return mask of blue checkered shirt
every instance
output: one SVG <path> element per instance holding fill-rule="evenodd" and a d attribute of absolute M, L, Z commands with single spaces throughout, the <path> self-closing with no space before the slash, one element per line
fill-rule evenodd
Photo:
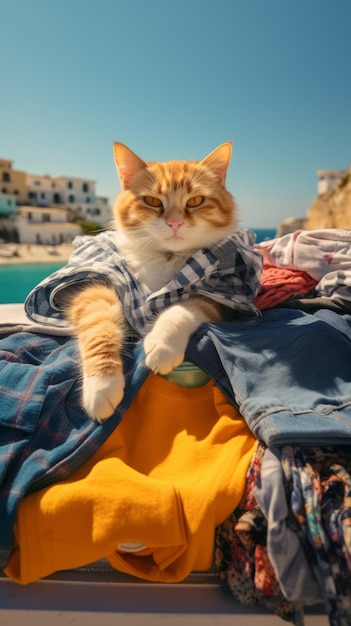
<path fill-rule="evenodd" d="M 114 286 L 123 304 L 125 316 L 135 337 L 139 338 L 144 336 L 155 319 L 165 308 L 190 298 L 195 295 L 203 295 L 231 309 L 240 317 L 256 319 L 261 315 L 252 302 L 259 290 L 262 267 L 262 256 L 252 249 L 255 237 L 253 233 L 244 229 L 239 229 L 234 234 L 218 243 L 200 249 L 189 258 L 174 278 L 156 292 L 152 292 L 143 284 L 139 282 L 127 264 L 117 247 L 115 233 L 111 230 L 94 237 L 77 237 L 78 246 L 71 256 L 67 265 L 45 279 L 31 291 L 25 302 L 25 309 L 29 319 L 44 324 L 66 326 L 62 311 L 57 303 L 57 296 L 61 290 L 83 281 L 103 280 Z"/>

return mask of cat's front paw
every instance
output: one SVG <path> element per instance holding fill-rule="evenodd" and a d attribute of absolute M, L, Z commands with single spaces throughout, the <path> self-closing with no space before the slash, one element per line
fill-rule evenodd
<path fill-rule="evenodd" d="M 147 367 L 155 373 L 163 374 L 167 374 L 183 362 L 184 358 L 185 347 L 182 346 L 180 340 L 176 343 L 173 338 L 164 338 L 154 331 L 152 331 L 144 338 L 144 349 L 146 357 L 145 362 Z"/>
<path fill-rule="evenodd" d="M 88 414 L 97 422 L 101 423 L 112 415 L 124 396 L 124 389 L 125 383 L 123 374 L 118 374 L 112 377 L 98 375 L 92 376 L 84 376 L 83 385 L 83 405 Z"/>

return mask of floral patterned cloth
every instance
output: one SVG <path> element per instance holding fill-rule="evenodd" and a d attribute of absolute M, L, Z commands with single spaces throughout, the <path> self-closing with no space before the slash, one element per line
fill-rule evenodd
<path fill-rule="evenodd" d="M 284 486 L 289 509 L 289 523 L 294 529 L 321 584 L 330 626 L 351 626 L 351 447 L 300 447 L 287 445 L 280 449 Z M 255 500 L 254 489 L 260 476 L 261 465 L 266 446 L 260 441 L 249 469 L 245 494 L 239 506 L 226 521 L 216 529 L 216 561 L 221 582 L 224 588 L 243 604 L 248 605 L 263 603 L 277 615 L 297 626 L 304 624 L 303 606 L 285 600 L 266 551 L 267 523 Z"/>
<path fill-rule="evenodd" d="M 319 572 L 323 588 L 326 609 L 331 626 L 350 626 L 351 621 L 351 447 L 312 447 L 300 448 L 296 446 L 284 446 L 281 451 L 281 460 L 287 496 L 292 517 L 295 522 L 295 527 L 301 541 L 309 555 L 310 561 Z"/>
<path fill-rule="evenodd" d="M 253 494 L 254 489 L 260 474 L 262 459 L 266 448 L 265 444 L 259 442 L 248 472 L 246 490 L 239 506 L 226 521 L 217 528 L 215 550 L 215 560 L 219 570 L 220 581 L 225 591 L 230 592 L 242 605 L 251 605 L 263 603 L 277 615 L 297 626 L 303 625 L 303 612 L 301 607 L 286 600 L 282 593 L 267 555 L 266 545 L 267 523 L 257 504 Z"/>

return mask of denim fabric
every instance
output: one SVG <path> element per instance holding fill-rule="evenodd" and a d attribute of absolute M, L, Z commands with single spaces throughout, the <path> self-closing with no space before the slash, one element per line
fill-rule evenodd
<path fill-rule="evenodd" d="M 314 312 L 315 316 L 322 320 L 331 325 L 336 329 L 341 332 L 351 341 L 351 314 L 339 314 L 334 311 L 326 309 L 319 309 Z"/>
<path fill-rule="evenodd" d="M 317 317 L 300 311 L 287 309 L 274 309 L 263 313 L 262 321 L 253 324 L 237 323 L 210 325 L 201 328 L 192 338 L 185 357 L 204 369 L 240 411 L 255 435 L 269 446 L 278 446 L 294 442 L 301 445 L 351 444 L 351 342 L 345 334 Z"/>

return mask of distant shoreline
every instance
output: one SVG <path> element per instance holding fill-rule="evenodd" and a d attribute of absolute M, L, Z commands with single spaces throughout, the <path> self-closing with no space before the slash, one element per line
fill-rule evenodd
<path fill-rule="evenodd" d="M 74 249 L 73 245 L 67 243 L 55 245 L 19 244 L 13 243 L 0 243 L 0 265 L 17 265 L 34 263 L 36 264 L 41 263 L 45 264 L 54 263 L 60 263 L 65 264 L 70 256 Z"/>

